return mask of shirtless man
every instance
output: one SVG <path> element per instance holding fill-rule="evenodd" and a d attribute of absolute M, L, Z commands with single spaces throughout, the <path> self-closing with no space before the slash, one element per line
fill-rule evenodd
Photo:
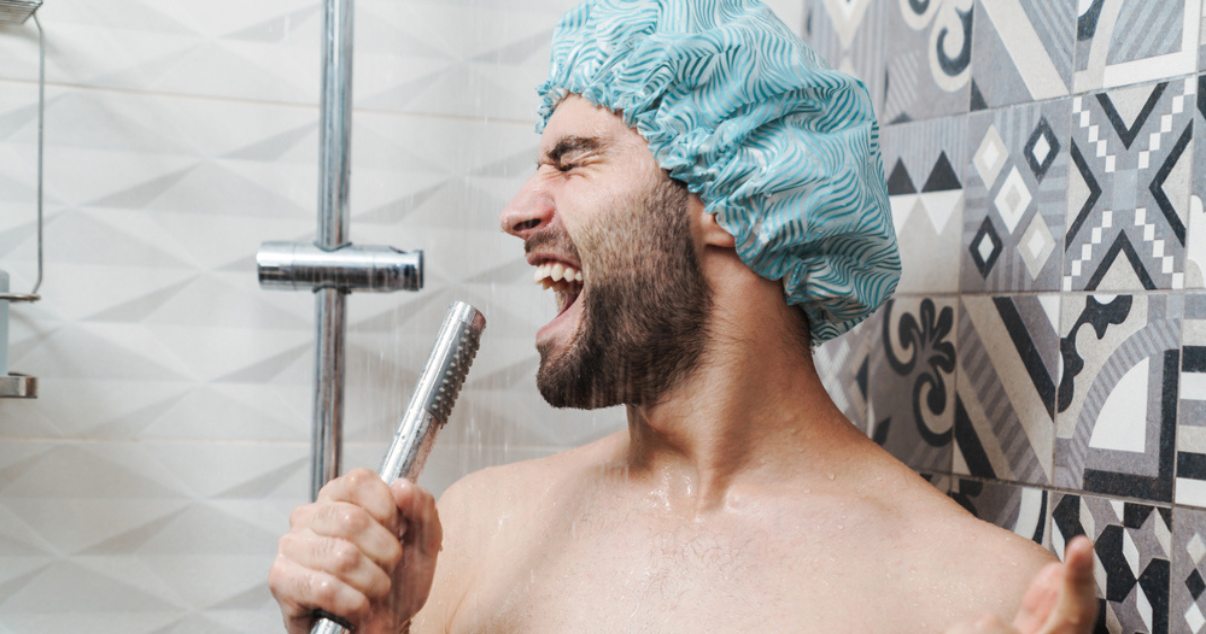
<path fill-rule="evenodd" d="M 396 633 L 787 632 L 928 632 L 1089 633 L 1097 610 L 1090 543 L 1082 537 L 1070 543 L 1063 565 L 1036 544 L 976 519 L 860 433 L 834 406 L 817 377 L 808 348 L 818 329 L 832 327 L 831 312 L 803 311 L 784 300 L 811 290 L 812 280 L 767 279 L 741 256 L 742 245 L 764 239 L 715 211 L 722 194 L 707 202 L 658 161 L 654 127 L 643 133 L 620 114 L 580 96 L 548 90 L 538 169 L 500 216 L 503 230 L 524 240 L 529 264 L 572 270 L 554 285 L 562 312 L 536 335 L 542 359 L 537 383 L 546 399 L 558 407 L 628 406 L 628 430 L 549 458 L 484 470 L 455 483 L 436 506 L 430 493 L 401 479 L 388 487 L 373 473 L 359 469 L 326 485 L 316 502 L 295 510 L 269 579 L 290 633 L 308 632 L 315 608 L 346 618 L 360 634 Z M 647 0 L 671 17 L 689 0 Z M 761 11 L 751 0 L 718 0 L 720 4 Z M 611 1 L 599 0 L 592 18 L 605 20 Z M 817 222 L 811 200 L 793 211 Z M 553 75 L 564 71 L 555 41 Z M 567 15 L 555 39 L 576 23 Z"/>

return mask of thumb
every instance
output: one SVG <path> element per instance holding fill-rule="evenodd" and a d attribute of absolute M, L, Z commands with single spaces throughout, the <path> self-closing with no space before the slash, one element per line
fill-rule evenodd
<path fill-rule="evenodd" d="M 1052 634 L 1087 634 L 1092 630 L 1097 614 L 1098 603 L 1096 593 L 1096 584 L 1093 573 L 1094 565 L 1093 547 L 1088 537 L 1079 536 L 1068 544 L 1065 554 L 1063 584 L 1055 610 L 1042 632 Z"/>

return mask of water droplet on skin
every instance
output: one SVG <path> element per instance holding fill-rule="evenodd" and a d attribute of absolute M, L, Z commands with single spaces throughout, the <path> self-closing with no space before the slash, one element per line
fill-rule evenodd
<path fill-rule="evenodd" d="M 828 475 L 828 479 L 832 481 L 835 480 L 837 474 L 831 473 L 829 474 Z"/>
<path fill-rule="evenodd" d="M 842 524 L 838 524 L 837 527 L 840 530 L 844 529 L 844 526 Z"/>

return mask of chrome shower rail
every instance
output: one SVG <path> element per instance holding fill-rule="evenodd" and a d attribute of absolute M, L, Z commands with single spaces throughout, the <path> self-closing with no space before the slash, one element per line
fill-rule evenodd
<path fill-rule="evenodd" d="M 346 296 L 353 291 L 420 290 L 423 282 L 421 251 L 407 253 L 390 247 L 351 245 L 349 238 L 349 195 L 352 103 L 353 0 L 324 0 L 324 16 L 319 167 L 320 171 L 317 237 L 313 244 L 265 242 L 256 255 L 260 284 L 267 289 L 314 290 L 317 345 L 313 413 L 311 497 L 316 498 L 319 489 L 339 472 L 343 404 L 344 356 L 346 333 Z"/>

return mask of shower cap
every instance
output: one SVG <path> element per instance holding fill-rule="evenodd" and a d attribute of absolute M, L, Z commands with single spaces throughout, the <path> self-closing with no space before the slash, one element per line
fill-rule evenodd
<path fill-rule="evenodd" d="M 783 282 L 788 303 L 802 307 L 809 319 L 814 346 L 845 332 L 867 317 L 893 292 L 900 276 L 900 263 L 883 174 L 878 127 L 867 90 L 860 81 L 830 68 L 758 0 L 587 0 L 565 14 L 554 31 L 549 77 L 537 90 L 541 100 L 537 133 L 542 131 L 560 100 L 573 93 L 616 113 L 643 136 L 659 165 L 701 198 L 722 227 L 734 236 L 739 256 L 757 275 Z"/>

